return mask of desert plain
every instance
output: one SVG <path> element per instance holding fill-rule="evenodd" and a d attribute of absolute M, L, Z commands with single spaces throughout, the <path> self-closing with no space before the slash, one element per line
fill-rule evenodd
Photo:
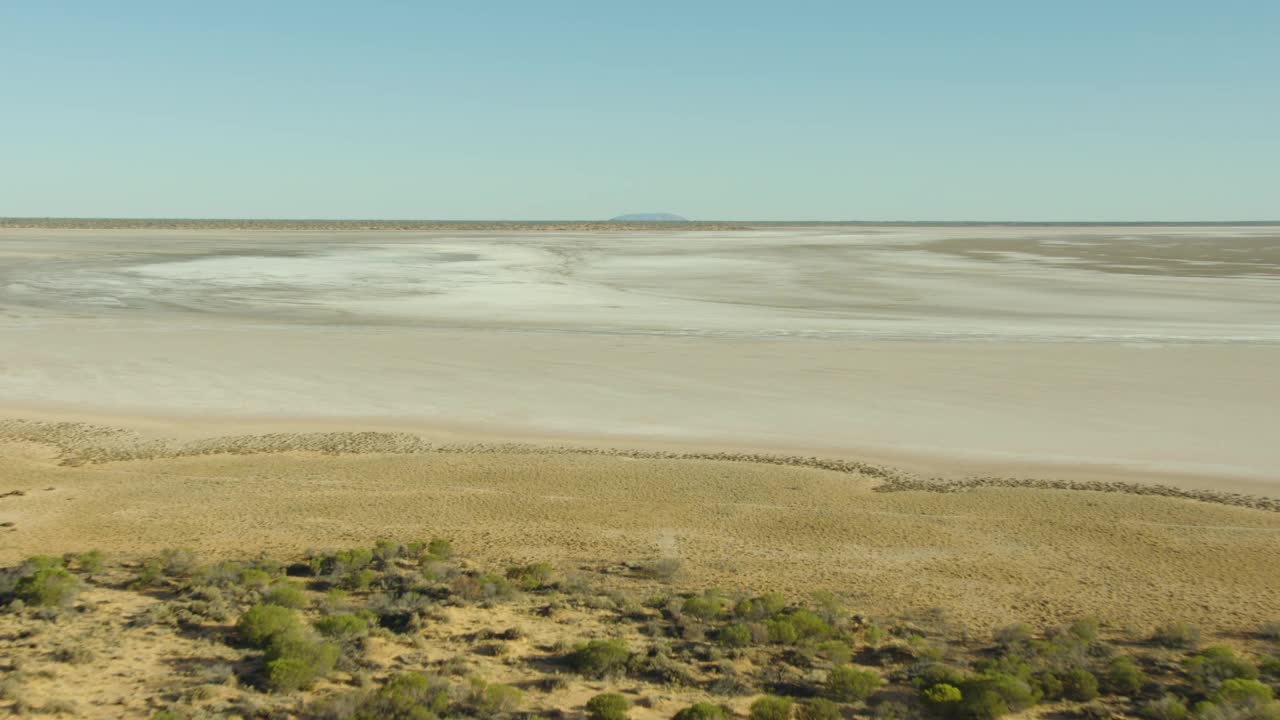
<path fill-rule="evenodd" d="M 672 229 L 557 226 L 510 228 L 59 227 L 33 222 L 0 228 L 0 522 L 0 562 L 93 549 L 128 558 L 186 546 L 211 559 L 443 535 L 479 563 L 551 562 L 563 571 L 601 576 L 642 562 L 679 561 L 678 587 L 800 594 L 829 589 L 872 617 L 931 612 L 968 631 L 983 632 L 1015 620 L 1044 623 L 1093 614 L 1114 629 L 1181 619 L 1222 634 L 1280 617 L 1280 226 L 730 225 Z"/>

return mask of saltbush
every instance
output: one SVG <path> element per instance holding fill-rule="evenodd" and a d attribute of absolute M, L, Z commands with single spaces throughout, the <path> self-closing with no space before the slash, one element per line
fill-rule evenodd
<path fill-rule="evenodd" d="M 1098 697 L 1098 682 L 1095 676 L 1087 670 L 1079 667 L 1070 671 L 1062 678 L 1063 694 L 1067 699 L 1079 702 L 1089 701 Z"/>
<path fill-rule="evenodd" d="M 927 688 L 922 692 L 921 697 L 925 704 L 930 707 L 941 711 L 945 714 L 950 712 L 950 710 L 958 706 L 962 699 L 962 694 L 959 688 L 953 685 L 945 683 L 938 683 Z"/>
<path fill-rule="evenodd" d="M 631 705 L 625 697 L 617 693 L 603 693 L 593 697 L 585 704 L 589 720 L 626 720 Z"/>
<path fill-rule="evenodd" d="M 265 649 L 277 639 L 300 633 L 301 626 L 294 612 L 290 609 L 275 605 L 260 604 L 251 608 L 242 615 L 236 627 L 238 637 L 248 645 L 260 649 Z"/>
<path fill-rule="evenodd" d="M 724 709 L 716 705 L 705 702 L 700 702 L 680 710 L 673 716 L 673 720 L 726 720 L 726 715 Z"/>
<path fill-rule="evenodd" d="M 1145 676 L 1134 660 L 1126 656 L 1117 656 L 1108 663 L 1105 677 L 1108 690 L 1112 693 L 1124 695 L 1135 695 L 1139 693 L 1146 681 Z"/>
<path fill-rule="evenodd" d="M 39 568 L 21 577 L 14 588 L 14 595 L 28 605 L 47 607 L 53 607 L 69 605 L 80 591 L 80 581 L 62 566 L 40 566 Z"/>
<path fill-rule="evenodd" d="M 865 700 L 881 685 L 881 679 L 875 672 L 860 670 L 850 666 L 839 666 L 832 669 L 828 677 L 825 688 L 826 695 L 832 699 L 842 702 L 857 702 Z"/>
<path fill-rule="evenodd" d="M 506 572 L 506 578 L 514 582 L 522 591 L 533 591 L 544 588 L 549 585 L 554 574 L 554 567 L 548 563 L 535 563 L 533 564 L 510 567 Z"/>
<path fill-rule="evenodd" d="M 1195 691 L 1207 695 L 1215 693 L 1224 681 L 1231 679 L 1255 679 L 1257 675 L 1257 668 L 1247 660 L 1237 657 L 1231 649 L 1219 646 L 1209 648 L 1187 659 L 1184 664 L 1190 684 Z"/>
<path fill-rule="evenodd" d="M 743 624 L 733 624 L 720 629 L 717 635 L 717 639 L 720 643 L 729 647 L 733 647 L 740 648 L 749 646 L 753 640 L 750 628 Z"/>
<path fill-rule="evenodd" d="M 838 720 L 842 717 L 838 704 L 824 698 L 816 697 L 802 700 L 797 705 L 795 711 L 798 720 Z"/>
<path fill-rule="evenodd" d="M 1200 643 L 1200 631 L 1197 626 L 1183 622 L 1174 622 L 1157 627 L 1152 636 L 1152 641 L 1158 645 L 1170 648 L 1180 648 L 1184 649 L 1193 648 Z"/>
<path fill-rule="evenodd" d="M 368 622 L 361 616 L 350 613 L 337 613 L 315 620 L 314 626 L 319 633 L 327 637 L 342 641 L 347 641 L 362 637 L 368 634 L 369 628 Z"/>
<path fill-rule="evenodd" d="M 296 609 L 304 607 L 307 603 L 306 597 L 301 588 L 296 583 L 282 582 L 269 588 L 263 597 L 263 603 Z"/>
<path fill-rule="evenodd" d="M 1166 694 L 1159 698 L 1148 702 L 1142 707 L 1141 715 L 1148 720 L 1185 720 L 1189 713 L 1185 701 L 1173 694 Z"/>
<path fill-rule="evenodd" d="M 789 720 L 791 713 L 793 702 L 790 698 L 766 695 L 751 703 L 749 714 L 749 720 Z"/>
<path fill-rule="evenodd" d="M 593 678 L 603 678 L 622 674 L 631 655 L 627 646 L 622 640 L 593 640 L 577 646 L 569 657 L 569 663 L 574 670 L 585 676 Z"/>

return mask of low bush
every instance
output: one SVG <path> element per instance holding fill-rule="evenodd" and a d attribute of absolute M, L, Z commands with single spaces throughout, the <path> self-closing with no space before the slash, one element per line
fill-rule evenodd
<path fill-rule="evenodd" d="M 742 600 L 734 607 L 734 614 L 739 618 L 751 621 L 769 619 L 783 611 L 786 607 L 786 599 L 779 593 L 768 593 L 757 597 Z"/>
<path fill-rule="evenodd" d="M 315 628 L 321 635 L 341 641 L 347 641 L 366 636 L 369 630 L 368 622 L 361 616 L 350 613 L 336 613 L 316 620 L 314 624 Z"/>
<path fill-rule="evenodd" d="M 631 654 L 625 642 L 618 640 L 593 640 L 577 646 L 569 657 L 569 663 L 574 670 L 588 678 L 604 678 L 623 674 Z"/>
<path fill-rule="evenodd" d="M 506 571 L 506 578 L 511 581 L 522 590 L 529 592 L 542 589 L 549 585 L 554 575 L 554 567 L 548 563 L 535 563 L 529 565 L 513 566 Z"/>
<path fill-rule="evenodd" d="M 839 666 L 831 670 L 825 685 L 825 693 L 831 699 L 842 702 L 859 702 L 865 700 L 881 686 L 881 678 L 875 672 L 862 670 L 849 666 Z"/>
<path fill-rule="evenodd" d="M 963 715 L 980 720 L 986 720 L 1026 709 L 1036 704 L 1041 696 L 1029 683 L 1020 678 L 1005 674 L 996 673 L 977 676 L 966 680 L 959 686 L 962 696 L 959 709 Z"/>
<path fill-rule="evenodd" d="M 1193 690 L 1204 695 L 1211 695 L 1218 691 L 1224 681 L 1232 679 L 1255 679 L 1258 674 L 1257 668 L 1247 660 L 1237 657 L 1231 649 L 1224 647 L 1210 647 L 1186 660 L 1184 664 L 1188 679 Z"/>
<path fill-rule="evenodd" d="M 495 717 L 509 713 L 517 708 L 523 699 L 523 693 L 515 687 L 503 684 L 492 684 L 479 677 L 472 677 L 469 681 L 467 701 L 480 717 Z"/>
<path fill-rule="evenodd" d="M 262 604 L 252 607 L 242 615 L 237 623 L 236 630 L 238 637 L 249 646 L 265 650 L 276 639 L 300 633 L 301 626 L 293 610 L 279 606 Z"/>
<path fill-rule="evenodd" d="M 362 691 L 331 698 L 310 707 L 304 717 L 320 720 L 429 720 L 445 715 L 449 707 L 449 687 L 447 682 L 417 674 L 402 674 L 394 677 L 378 690 L 372 692 Z"/>
<path fill-rule="evenodd" d="M 1163 647 L 1182 649 L 1188 649 L 1193 648 L 1199 644 L 1201 635 L 1197 626 L 1183 622 L 1174 622 L 1157 627 L 1151 638 L 1154 643 Z"/>
<path fill-rule="evenodd" d="M 1145 675 L 1132 658 L 1125 656 L 1117 656 L 1110 661 L 1107 667 L 1105 678 L 1108 691 L 1115 694 L 1126 695 L 1135 695 L 1140 692 L 1146 681 Z"/>
<path fill-rule="evenodd" d="M 1079 702 L 1089 701 L 1098 697 L 1098 682 L 1095 676 L 1087 670 L 1080 668 L 1072 669 L 1062 677 L 1063 695 L 1068 699 Z"/>
<path fill-rule="evenodd" d="M 585 705 L 589 720 L 626 720 L 631 705 L 623 695 L 616 693 L 604 693 L 592 697 Z"/>
<path fill-rule="evenodd" d="M 454 550 L 450 541 L 442 538 L 434 538 L 428 542 L 426 550 L 428 556 L 435 560 L 446 560 L 451 559 L 454 555 Z"/>
<path fill-rule="evenodd" d="M 296 583 L 282 582 L 270 587 L 263 596 L 263 602 L 269 604 L 283 607 L 296 609 L 304 607 L 307 603 L 306 596 L 300 587 Z"/>
<path fill-rule="evenodd" d="M 751 630 L 745 625 L 740 623 L 726 626 L 720 629 L 716 636 L 719 643 L 728 647 L 741 648 L 751 645 L 753 641 Z"/>
<path fill-rule="evenodd" d="M 1166 694 L 1159 698 L 1148 702 L 1142 707 L 1141 715 L 1148 720 L 1185 720 L 1189 714 L 1185 701 L 1173 694 Z"/>
<path fill-rule="evenodd" d="M 74 556 L 74 561 L 79 571 L 88 574 L 93 574 L 101 572 L 105 566 L 105 556 L 101 551 L 95 550 L 91 550 Z"/>
<path fill-rule="evenodd" d="M 38 568 L 20 577 L 14 589 L 14 595 L 28 605 L 42 607 L 59 607 L 71 604 L 80 591 L 81 587 L 79 580 L 62 566 L 49 566 L 41 564 Z"/>
<path fill-rule="evenodd" d="M 837 704 L 824 698 L 808 698 L 799 702 L 795 709 L 795 713 L 798 720 L 839 720 L 843 717 Z"/>
<path fill-rule="evenodd" d="M 682 709 L 673 716 L 673 720 L 726 720 L 726 714 L 723 708 L 713 704 L 704 702 L 700 702 Z"/>
<path fill-rule="evenodd" d="M 789 720 L 794 702 L 789 698 L 767 695 L 758 699 L 751 704 L 749 712 L 749 720 Z"/>
<path fill-rule="evenodd" d="M 1273 699 L 1273 692 L 1270 687 L 1256 680 L 1239 678 L 1233 678 L 1224 681 L 1213 697 L 1214 702 L 1235 707 L 1262 707 L 1270 703 Z"/>

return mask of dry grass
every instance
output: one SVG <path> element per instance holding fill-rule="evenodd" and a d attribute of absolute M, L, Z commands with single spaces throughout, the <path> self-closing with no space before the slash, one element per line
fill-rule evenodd
<path fill-rule="evenodd" d="M 165 457 L 69 467 L 30 442 L 12 445 L 0 462 L 0 493 L 21 489 L 25 495 L 0 498 L 3 545 L 0 561 L 93 548 L 134 555 L 185 544 L 209 556 L 241 556 L 247 551 L 298 552 L 307 548 L 371 543 L 379 537 L 447 536 L 479 562 L 552 562 L 561 568 L 629 574 L 661 558 L 679 558 L 678 586 L 765 589 L 826 588 L 851 598 L 872 615 L 940 609 L 957 626 L 985 629 L 1016 619 L 1045 623 L 1080 614 L 1096 614 L 1113 623 L 1141 627 L 1176 618 L 1211 628 L 1247 627 L 1280 616 L 1280 588 L 1274 584 L 1274 557 L 1280 557 L 1280 514 L 1174 498 L 1065 490 L 981 486 L 944 494 L 909 490 L 878 494 L 880 478 L 808 467 L 696 459 L 639 459 L 622 456 L 491 452 L 487 454 L 321 454 L 313 452 Z M 272 437 L 274 449 L 288 448 L 287 436 Z"/>

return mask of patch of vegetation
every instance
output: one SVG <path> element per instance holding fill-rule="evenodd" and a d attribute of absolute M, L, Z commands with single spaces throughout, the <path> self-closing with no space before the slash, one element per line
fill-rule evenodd
<path fill-rule="evenodd" d="M 593 640 L 576 646 L 568 659 L 570 666 L 579 673 L 590 678 L 606 678 L 624 674 L 630 657 L 630 652 L 625 642 L 621 640 Z"/>
<path fill-rule="evenodd" d="M 584 713 L 595 720 L 620 720 L 661 698 L 684 700 L 678 720 L 724 720 L 733 714 L 700 698 L 753 698 L 749 716 L 758 720 L 836 720 L 843 718 L 981 720 L 1029 711 L 1049 702 L 1064 716 L 1161 720 L 1279 720 L 1274 685 L 1280 681 L 1280 651 L 1266 626 L 1231 636 L 1230 644 L 1200 648 L 1200 631 L 1183 623 L 1162 624 L 1145 644 L 1087 617 L 1046 629 L 1013 622 L 984 639 L 957 633 L 931 614 L 873 622 L 825 590 L 793 602 L 778 594 L 659 590 L 642 580 L 632 589 L 541 563 L 502 566 L 497 572 L 465 561 L 445 540 L 401 542 L 384 538 L 371 547 L 311 552 L 287 565 L 265 557 L 200 565 L 189 551 L 172 550 L 132 563 L 90 553 L 34 557 L 0 572 L 0 602 L 27 628 L 16 634 L 23 646 L 44 647 L 35 661 L 76 664 L 76 673 L 92 672 L 103 654 L 94 652 L 83 623 L 96 609 L 95 588 L 135 587 L 143 604 L 123 631 L 152 625 L 213 645 L 220 669 L 216 676 L 198 671 L 175 673 L 173 691 L 154 705 L 182 718 L 207 717 L 214 705 L 245 717 L 297 717 L 303 720 L 531 718 L 565 712 L 560 693 L 592 689 Z M 0 691 L 0 712 L 29 711 L 19 680 L 25 673 L 16 659 Z M 496 670 L 513 684 L 490 682 L 484 675 Z M 67 617 L 80 624 L 74 634 L 61 630 Z M 305 688 L 317 696 L 304 705 L 297 693 Z M 78 599 L 75 613 L 58 611 Z"/>
<path fill-rule="evenodd" d="M 589 720 L 626 720 L 631 703 L 622 695 L 618 693 L 603 693 L 593 697 L 585 704 Z"/>

